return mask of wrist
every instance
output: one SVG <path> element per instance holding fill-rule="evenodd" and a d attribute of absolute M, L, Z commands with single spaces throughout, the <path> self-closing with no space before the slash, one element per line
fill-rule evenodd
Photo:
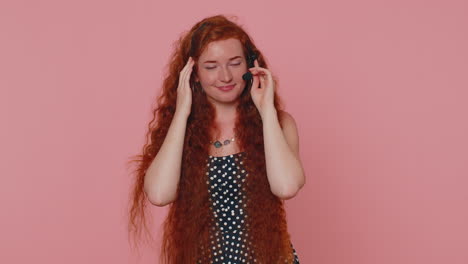
<path fill-rule="evenodd" d="M 261 115 L 262 119 L 266 118 L 270 116 L 275 116 L 277 115 L 277 111 L 275 107 L 273 106 L 275 105 L 271 105 L 269 106 L 265 106 L 261 113 Z"/>
<path fill-rule="evenodd" d="M 184 120 L 188 119 L 188 115 L 189 117 L 190 113 L 188 113 L 181 111 L 176 110 L 174 114 L 174 118 L 181 119 L 186 119 Z"/>

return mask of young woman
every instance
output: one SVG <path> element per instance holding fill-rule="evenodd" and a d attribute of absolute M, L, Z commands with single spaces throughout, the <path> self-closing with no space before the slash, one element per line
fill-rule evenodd
<path fill-rule="evenodd" d="M 266 64 L 265 59 L 242 27 L 221 15 L 206 18 L 194 25 L 192 29 L 181 37 L 177 43 L 153 118 L 149 125 L 148 140 L 139 158 L 131 200 L 129 231 L 138 235 L 143 225 L 146 229 L 145 209 L 148 202 L 157 206 L 170 205 L 168 215 L 164 223 L 160 262 L 173 264 L 198 263 L 300 263 L 288 233 L 283 201 L 294 197 L 305 183 L 303 168 L 299 157 L 298 134 L 293 116 L 282 110 L 280 99 L 276 92 L 276 82 Z"/>

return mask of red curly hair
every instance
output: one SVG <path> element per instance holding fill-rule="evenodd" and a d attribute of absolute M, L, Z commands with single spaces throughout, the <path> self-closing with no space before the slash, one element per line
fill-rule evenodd
<path fill-rule="evenodd" d="M 212 259 L 209 229 L 213 220 L 209 199 L 207 180 L 207 162 L 209 154 L 210 140 L 217 130 L 214 122 L 215 108 L 207 99 L 205 94 L 194 88 L 191 112 L 188 118 L 184 142 L 180 177 L 176 200 L 170 204 L 168 215 L 163 224 L 163 233 L 160 259 L 160 263 L 169 264 L 200 263 L 210 263 Z M 294 258 L 287 229 L 286 217 L 283 201 L 271 192 L 266 173 L 262 120 L 260 115 L 252 100 L 249 90 L 245 88 L 239 99 L 235 129 L 239 146 L 244 152 L 243 163 L 248 173 L 245 183 L 246 207 L 249 247 L 247 259 L 255 259 L 257 263 L 293 263 Z M 197 23 L 175 43 L 175 49 L 168 67 L 168 72 L 163 83 L 162 91 L 157 101 L 157 106 L 153 111 L 153 118 L 148 125 L 147 140 L 140 155 L 130 162 L 137 162 L 130 200 L 128 230 L 131 237 L 139 236 L 143 227 L 149 235 L 145 212 L 149 202 L 144 189 L 144 179 L 146 171 L 158 152 L 165 138 L 175 113 L 177 91 L 179 74 L 190 56 L 196 61 L 210 42 L 232 38 L 240 40 L 244 48 L 244 55 L 247 56 L 246 44 L 257 54 L 260 67 L 268 68 L 264 58 L 242 27 L 231 21 L 221 14 L 203 19 Z M 274 103 L 281 126 L 282 108 L 279 96 L 275 92 Z M 197 29 L 198 40 L 191 44 L 192 36 Z M 198 71 L 195 63 L 192 75 Z M 199 29 L 203 22 L 207 25 Z M 191 49 L 196 52 L 191 55 Z"/>

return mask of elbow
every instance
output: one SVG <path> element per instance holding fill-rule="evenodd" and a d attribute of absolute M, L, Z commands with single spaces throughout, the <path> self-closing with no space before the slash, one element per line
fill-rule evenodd
<path fill-rule="evenodd" d="M 272 189 L 271 188 L 272 193 L 278 197 L 283 200 L 288 200 L 293 198 L 298 194 L 300 189 L 305 185 L 305 179 L 303 176 L 302 179 L 299 183 L 281 186 L 280 188 L 276 188 L 276 190 Z"/>
<path fill-rule="evenodd" d="M 272 189 L 272 193 L 276 196 L 283 200 L 288 200 L 295 197 L 297 194 L 300 188 L 298 187 L 286 187 L 288 186 L 281 188 L 280 189 L 275 191 L 275 190 Z"/>
<path fill-rule="evenodd" d="M 163 207 L 173 202 L 175 200 L 173 199 L 165 199 L 160 195 L 156 192 L 149 191 L 148 188 L 145 188 L 145 193 L 149 202 L 153 205 L 160 207 Z"/>
<path fill-rule="evenodd" d="M 148 199 L 151 204 L 159 207 L 163 207 L 173 202 L 172 198 L 171 200 L 162 199 L 155 195 L 153 196 L 147 195 Z"/>

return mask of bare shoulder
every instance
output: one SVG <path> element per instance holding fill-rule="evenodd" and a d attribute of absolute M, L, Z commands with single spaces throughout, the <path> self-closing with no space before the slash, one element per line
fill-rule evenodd
<path fill-rule="evenodd" d="M 297 156 L 299 153 L 299 137 L 297 129 L 297 125 L 295 120 L 291 114 L 285 111 L 281 110 L 279 113 L 283 133 L 288 144 L 291 148 L 296 154 Z"/>
<path fill-rule="evenodd" d="M 281 119 L 283 123 L 288 123 L 290 124 L 291 122 L 295 123 L 295 121 L 292 115 L 286 111 L 282 110 L 280 110 L 279 113 Z"/>
<path fill-rule="evenodd" d="M 281 109 L 279 113 L 281 125 L 283 127 L 283 131 L 286 129 L 290 130 L 292 129 L 297 131 L 297 125 L 295 120 L 291 114 Z"/>

